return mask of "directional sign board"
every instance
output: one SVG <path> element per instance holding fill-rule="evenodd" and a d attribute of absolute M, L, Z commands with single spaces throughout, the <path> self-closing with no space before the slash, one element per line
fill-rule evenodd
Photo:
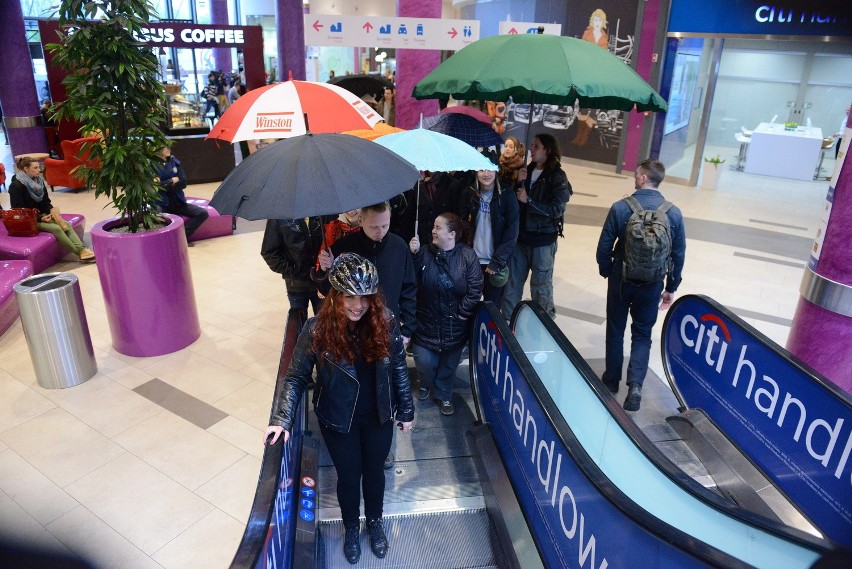
<path fill-rule="evenodd" d="M 544 28 L 543 34 L 554 35 L 561 35 L 562 24 L 554 24 L 527 22 L 521 22 L 501 21 L 499 24 L 499 35 L 526 34 L 526 33 L 533 34 L 537 33 L 540 26 Z"/>
<path fill-rule="evenodd" d="M 453 20 L 449 19 L 346 16 L 330 15 L 312 15 L 305 15 L 305 44 L 319 46 L 375 47 L 414 49 L 451 50 L 457 51 L 480 38 L 479 20 Z"/>

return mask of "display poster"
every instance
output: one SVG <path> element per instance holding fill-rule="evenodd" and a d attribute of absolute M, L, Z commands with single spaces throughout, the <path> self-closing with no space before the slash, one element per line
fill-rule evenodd
<path fill-rule="evenodd" d="M 668 100 L 669 105 L 665 121 L 664 136 L 688 125 L 693 107 L 693 103 L 699 72 L 700 57 L 694 54 L 678 53 L 675 58 L 671 88 Z"/>
<path fill-rule="evenodd" d="M 554 35 L 559 36 L 562 32 L 562 25 L 554 23 L 520 22 L 504 21 L 500 21 L 498 35 L 533 34 L 537 34 L 539 29 L 542 28 L 542 33 L 546 35 Z"/>
<path fill-rule="evenodd" d="M 793 359 L 789 353 L 709 298 L 690 295 L 680 298 L 669 310 L 663 328 L 663 356 L 667 372 L 688 408 L 701 408 L 800 509 L 830 539 L 848 548 L 852 544 L 852 399 L 817 373 Z"/>
<path fill-rule="evenodd" d="M 819 36 L 852 36 L 852 12 L 848 2 L 833 0 L 815 0 L 792 2 L 768 2 L 764 0 L 715 0 L 711 3 L 704 0 L 672 0 L 669 16 L 669 32 L 720 34 L 733 34 Z"/>
<path fill-rule="evenodd" d="M 504 137 L 513 136 L 525 144 L 529 130 L 529 140 L 538 133 L 550 134 L 556 138 L 563 156 L 612 165 L 616 164 L 626 113 L 617 110 L 582 108 L 578 105 L 543 105 L 515 104 L 509 100 Z M 635 53 L 634 33 L 638 7 L 636 3 L 629 0 L 594 1 L 590 0 L 578 0 L 570 4 L 569 15 L 563 34 L 592 42 L 615 55 L 632 67 Z"/>

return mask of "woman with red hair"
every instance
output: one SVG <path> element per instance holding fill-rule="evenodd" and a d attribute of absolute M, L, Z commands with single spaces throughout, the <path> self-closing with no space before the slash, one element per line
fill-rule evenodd
<path fill-rule="evenodd" d="M 410 431 L 413 420 L 414 410 L 403 344 L 398 325 L 378 289 L 378 273 L 372 262 L 354 253 L 343 253 L 335 259 L 329 271 L 329 280 L 332 287 L 317 316 L 307 321 L 298 339 L 271 424 L 265 431 L 264 443 L 272 434 L 271 445 L 283 435 L 284 444 L 288 441 L 299 403 L 315 368 L 317 372 L 313 398 L 313 404 L 323 438 L 338 475 L 337 494 L 345 530 L 343 549 L 346 560 L 355 565 L 360 558 L 360 497 L 363 483 L 364 509 L 372 552 L 379 558 L 385 557 L 389 545 L 382 522 L 385 483 L 384 462 L 392 442 L 394 419 L 402 431 Z"/>

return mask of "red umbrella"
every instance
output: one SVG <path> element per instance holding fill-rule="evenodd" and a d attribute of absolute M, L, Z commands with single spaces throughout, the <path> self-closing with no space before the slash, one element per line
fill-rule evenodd
<path fill-rule="evenodd" d="M 454 113 L 467 115 L 489 126 L 492 126 L 492 120 L 490 116 L 474 107 L 465 105 L 457 105 L 455 106 L 447 107 L 439 112 L 444 113 Z"/>
<path fill-rule="evenodd" d="M 359 98 L 345 89 L 326 83 L 291 80 L 255 89 L 242 96 L 228 108 L 211 130 L 207 138 L 233 142 L 245 140 L 271 138 L 286 138 L 306 134 L 309 128 L 311 133 L 337 133 L 348 130 L 370 128 L 383 118 Z M 306 128 L 305 115 L 309 123 Z"/>

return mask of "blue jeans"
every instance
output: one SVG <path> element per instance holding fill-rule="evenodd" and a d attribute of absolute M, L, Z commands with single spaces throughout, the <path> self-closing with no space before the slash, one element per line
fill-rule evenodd
<path fill-rule="evenodd" d="M 637 284 L 622 281 L 620 274 L 614 272 L 608 279 L 606 314 L 606 369 L 603 377 L 612 382 L 620 382 L 622 376 L 624 336 L 628 314 L 631 318 L 631 347 L 627 375 L 627 383 L 643 383 L 647 372 L 651 345 L 651 333 L 659 313 L 658 309 L 664 282 Z"/>
<path fill-rule="evenodd" d="M 316 288 L 310 292 L 297 292 L 291 293 L 288 289 L 287 294 L 291 309 L 299 309 L 303 310 L 306 317 L 309 302 L 313 310 L 314 315 L 318 314 L 318 312 L 323 302 L 320 300 Z"/>
<path fill-rule="evenodd" d="M 449 351 L 439 352 L 431 350 L 412 342 L 412 351 L 421 386 L 431 388 L 433 397 L 442 401 L 448 401 L 452 400 L 454 378 L 461 358 L 463 346 Z"/>
<path fill-rule="evenodd" d="M 510 274 L 502 305 L 502 311 L 505 318 L 510 319 L 515 306 L 520 302 L 527 277 L 530 274 L 530 288 L 532 300 L 538 302 L 551 318 L 555 318 L 556 313 L 553 297 L 553 272 L 557 243 L 549 245 L 533 247 L 524 244 L 518 243 L 509 260 Z"/>

